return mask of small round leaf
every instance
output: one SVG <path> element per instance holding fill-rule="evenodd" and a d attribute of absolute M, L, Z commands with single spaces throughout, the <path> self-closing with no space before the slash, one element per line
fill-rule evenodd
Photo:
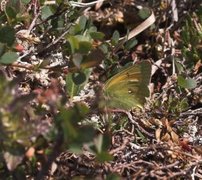
<path fill-rule="evenodd" d="M 77 85 L 79 85 L 85 82 L 86 79 L 86 75 L 82 72 L 78 72 L 80 73 L 76 73 L 72 74 L 72 78 L 73 82 Z"/>
<path fill-rule="evenodd" d="M 18 57 L 18 54 L 15 52 L 7 52 L 3 54 L 0 58 L 0 63 L 5 64 L 10 64 L 16 61 Z"/>
<path fill-rule="evenodd" d="M 79 50 L 78 48 L 79 53 L 86 54 L 90 51 L 92 47 L 92 43 L 91 43 L 87 41 L 80 41 L 79 44 Z"/>
<path fill-rule="evenodd" d="M 15 32 L 13 27 L 9 26 L 3 26 L 5 27 L 0 28 L 0 42 L 5 43 L 7 43 L 8 46 L 12 46 L 13 42 L 14 44 L 15 38 Z"/>
<path fill-rule="evenodd" d="M 197 84 L 195 80 L 190 78 L 185 79 L 183 76 L 178 76 L 178 80 L 177 81 L 179 86 L 183 87 L 184 88 L 191 89 L 195 88 Z"/>

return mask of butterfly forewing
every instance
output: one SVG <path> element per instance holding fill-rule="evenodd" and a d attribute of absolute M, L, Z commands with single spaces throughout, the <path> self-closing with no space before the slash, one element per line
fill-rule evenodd
<path fill-rule="evenodd" d="M 148 61 L 144 61 L 140 63 L 127 68 L 114 76 L 107 81 L 104 87 L 104 92 L 106 100 L 106 106 L 110 108 L 115 108 L 128 110 L 133 108 L 136 107 L 142 107 L 145 102 L 145 97 L 149 97 L 149 90 L 147 86 L 148 86 L 150 80 L 151 70 L 151 65 Z"/>

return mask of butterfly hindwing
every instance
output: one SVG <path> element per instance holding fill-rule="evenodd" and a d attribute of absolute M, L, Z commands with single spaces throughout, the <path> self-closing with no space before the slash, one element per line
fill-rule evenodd
<path fill-rule="evenodd" d="M 145 102 L 145 97 L 149 97 L 149 91 L 148 87 L 147 87 L 150 81 L 151 69 L 151 65 L 148 61 L 144 61 L 140 63 L 127 68 L 114 76 L 107 81 L 104 87 L 104 93 L 106 100 L 106 106 L 110 108 L 129 110 L 135 107 L 139 107 L 141 108 Z"/>

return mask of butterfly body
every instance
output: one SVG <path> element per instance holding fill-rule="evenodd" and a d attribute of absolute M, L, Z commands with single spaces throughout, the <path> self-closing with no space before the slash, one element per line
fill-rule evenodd
<path fill-rule="evenodd" d="M 132 109 L 136 107 L 142 108 L 146 100 L 145 97 L 148 97 L 150 93 L 149 92 L 148 85 L 150 81 L 151 71 L 151 64 L 147 61 L 142 61 L 142 62 L 127 68 L 115 75 L 106 82 L 104 86 L 104 94 L 107 108 L 118 109 L 128 110 Z"/>

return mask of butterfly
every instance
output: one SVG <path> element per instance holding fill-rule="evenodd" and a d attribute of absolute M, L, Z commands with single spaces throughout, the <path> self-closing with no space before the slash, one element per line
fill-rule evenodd
<path fill-rule="evenodd" d="M 142 108 L 144 104 L 146 101 L 145 97 L 148 97 L 150 94 L 148 87 L 150 81 L 151 73 L 151 65 L 149 61 L 143 61 L 139 63 L 128 67 L 112 77 L 106 82 L 103 88 L 104 95 L 105 99 L 105 104 L 107 108 L 115 109 L 130 110 L 136 108 Z"/>

